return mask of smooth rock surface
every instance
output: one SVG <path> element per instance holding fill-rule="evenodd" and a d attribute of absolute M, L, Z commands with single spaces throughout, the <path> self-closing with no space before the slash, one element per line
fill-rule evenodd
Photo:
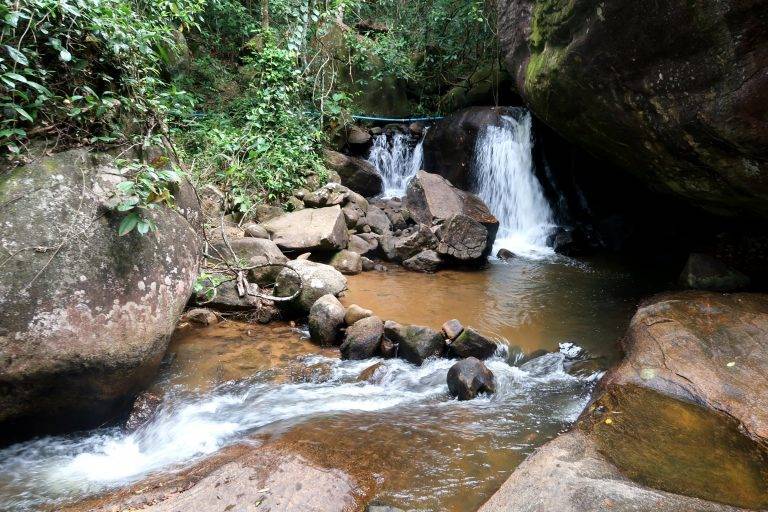
<path fill-rule="evenodd" d="M 369 197 L 375 196 L 381 193 L 383 189 L 383 181 L 381 176 L 373 165 L 362 159 L 345 155 L 331 150 L 324 150 L 324 157 L 326 165 L 337 172 L 341 178 L 341 183 L 350 189 L 364 196 Z M 370 134 L 368 138 L 370 141 Z"/>
<path fill-rule="evenodd" d="M 417 272 L 432 273 L 437 271 L 443 263 L 443 261 L 439 254 L 433 250 L 429 249 L 420 252 L 402 262 L 403 266 L 409 270 Z"/>
<path fill-rule="evenodd" d="M 345 221 L 341 208 L 337 205 L 321 208 L 309 208 L 296 212 L 288 213 L 264 222 L 263 225 L 271 235 L 271 239 L 282 249 L 286 251 L 332 251 L 346 248 L 348 241 L 348 235 Z"/>
<path fill-rule="evenodd" d="M 309 333 L 312 340 L 317 343 L 324 344 L 332 344 L 339 338 L 341 329 L 344 325 L 346 312 L 344 308 L 337 298 L 331 294 L 326 294 L 314 302 L 309 311 L 308 320 Z"/>
<path fill-rule="evenodd" d="M 340 348 L 342 359 L 360 360 L 371 358 L 378 354 L 384 330 L 384 325 L 381 319 L 375 316 L 371 316 L 360 320 L 347 328 L 346 334 L 343 342 Z"/>
<path fill-rule="evenodd" d="M 359 253 L 349 250 L 344 249 L 335 254 L 328 263 L 343 274 L 350 275 L 355 275 L 362 272 L 362 263 L 361 256 Z"/>
<path fill-rule="evenodd" d="M 301 276 L 302 292 L 292 301 L 293 305 L 304 311 L 308 311 L 317 299 L 329 293 L 337 296 L 347 289 L 347 280 L 341 273 L 329 265 L 306 260 L 293 260 L 286 263 L 295 272 L 285 268 L 281 271 L 276 280 L 274 292 L 276 297 L 288 297 L 297 291 L 300 283 L 296 272 Z"/>

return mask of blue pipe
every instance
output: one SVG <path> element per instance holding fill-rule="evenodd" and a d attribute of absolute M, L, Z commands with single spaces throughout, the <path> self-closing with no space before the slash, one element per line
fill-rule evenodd
<path fill-rule="evenodd" d="M 377 122 L 400 123 L 422 122 L 427 121 L 436 121 L 440 120 L 444 118 L 443 116 L 429 117 L 403 118 L 388 118 L 365 116 L 355 115 L 351 115 L 352 118 L 357 121 L 372 121 Z"/>

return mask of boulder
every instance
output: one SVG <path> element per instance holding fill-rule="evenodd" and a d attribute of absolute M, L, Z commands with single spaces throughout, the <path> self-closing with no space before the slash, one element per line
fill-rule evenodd
<path fill-rule="evenodd" d="M 4 255 L 0 271 L 0 438 L 24 437 L 40 433 L 101 425 L 128 411 L 135 397 L 152 382 L 168 344 L 168 340 L 190 296 L 198 272 L 201 219 L 197 197 L 186 181 L 174 190 L 177 210 L 161 207 L 146 212 L 158 229 L 143 236 L 135 230 L 124 236 L 118 236 L 118 228 L 125 214 L 105 210 L 116 185 L 123 179 L 112 157 L 81 148 L 50 155 L 29 153 L 29 164 L 0 172 L 0 246 Z"/>
<path fill-rule="evenodd" d="M 371 142 L 371 134 L 365 129 L 356 125 L 352 125 L 346 128 L 346 139 L 349 144 L 356 145 L 365 145 Z"/>
<path fill-rule="evenodd" d="M 396 261 L 403 261 L 408 259 L 423 251 L 435 249 L 438 243 L 437 239 L 433 232 L 425 225 L 420 225 L 414 233 L 398 237 L 387 235 L 383 236 L 380 240 L 381 248 L 389 260 Z"/>
<path fill-rule="evenodd" d="M 371 316 L 359 320 L 347 328 L 344 340 L 340 348 L 342 359 L 360 360 L 370 358 L 379 354 L 380 345 L 384 330 L 384 325 L 381 319 L 375 316 Z"/>
<path fill-rule="evenodd" d="M 381 176 L 374 166 L 362 159 L 345 155 L 334 151 L 324 150 L 324 156 L 326 165 L 337 172 L 341 178 L 341 183 L 350 189 L 366 197 L 372 197 L 381 193 L 383 189 L 383 181 Z"/>
<path fill-rule="evenodd" d="M 599 5 L 591 0 L 541 3 L 537 0 L 503 0 L 499 5 L 499 33 L 505 62 L 523 99 L 533 112 L 567 140 L 631 173 L 651 188 L 688 200 L 693 205 L 723 215 L 768 216 L 768 183 L 766 179 L 768 136 L 768 76 L 764 72 L 768 56 L 765 4 L 732 0 L 700 3 L 665 1 L 652 3 L 621 0 Z"/>
<path fill-rule="evenodd" d="M 700 291 L 689 291 L 656 296 L 642 305 L 632 319 L 627 334 L 621 341 L 626 358 L 604 377 L 604 386 L 633 385 L 653 390 L 666 395 L 704 405 L 740 421 L 748 435 L 757 440 L 768 440 L 768 295 L 739 293 L 727 295 Z"/>
<path fill-rule="evenodd" d="M 199 305 L 219 311 L 227 312 L 248 311 L 258 308 L 261 303 L 260 299 L 254 295 L 245 294 L 241 297 L 237 289 L 236 281 L 232 280 L 221 282 L 212 278 L 205 278 L 200 283 L 200 288 L 195 294 L 195 303 Z M 258 286 L 249 282 L 249 289 L 251 293 L 258 293 Z"/>
<path fill-rule="evenodd" d="M 384 235 L 391 232 L 392 228 L 389 218 L 381 209 L 373 205 L 370 205 L 363 222 L 370 227 L 373 232 L 380 235 Z"/>
<path fill-rule="evenodd" d="M 351 325 L 364 318 L 368 317 L 373 316 L 372 311 L 361 307 L 356 304 L 351 304 L 347 309 L 345 315 L 344 320 L 347 325 Z"/>
<path fill-rule="evenodd" d="M 218 315 L 212 310 L 205 308 L 193 308 L 183 314 L 183 319 L 193 324 L 200 326 L 209 326 L 218 323 L 219 319 Z"/>
<path fill-rule="evenodd" d="M 378 362 L 363 370 L 359 375 L 357 379 L 358 382 L 373 382 L 375 376 L 381 368 L 385 367 L 382 362 Z"/>
<path fill-rule="evenodd" d="M 343 214 L 339 205 L 316 209 L 312 208 L 285 214 L 267 221 L 263 225 L 270 234 L 272 239 L 283 251 L 333 251 L 346 248 L 348 241 L 348 234 Z"/>
<path fill-rule="evenodd" d="M 358 235 L 350 235 L 348 250 L 356 253 L 362 256 L 370 254 L 378 248 L 378 240 L 374 238 L 371 243 L 364 238 Z"/>
<path fill-rule="evenodd" d="M 387 321 L 384 325 L 384 334 L 386 338 L 398 346 L 398 356 L 416 365 L 421 365 L 424 360 L 430 357 L 440 357 L 443 353 L 445 346 L 445 339 L 441 333 L 428 327 L 413 325 L 402 325 L 393 321 Z"/>
<path fill-rule="evenodd" d="M 440 229 L 440 241 L 437 247 L 437 254 L 450 259 L 468 263 L 484 260 L 490 253 L 493 246 L 494 238 L 489 237 L 488 231 L 484 226 L 467 215 L 457 214 L 446 220 Z"/>
<path fill-rule="evenodd" d="M 329 293 L 337 296 L 347 289 L 347 280 L 339 271 L 328 265 L 307 260 L 292 260 L 287 263 L 290 269 L 284 268 L 277 277 L 274 290 L 275 297 L 287 297 L 293 295 L 299 288 L 299 279 L 296 273 L 301 276 L 301 293 L 293 300 L 291 305 L 302 311 L 308 312 L 316 300 Z"/>
<path fill-rule="evenodd" d="M 681 285 L 687 288 L 712 291 L 737 291 L 748 287 L 750 283 L 749 277 L 708 255 L 699 253 L 691 253 L 679 278 Z"/>
<path fill-rule="evenodd" d="M 268 239 L 247 237 L 245 238 L 229 240 L 229 246 L 222 242 L 216 244 L 216 251 L 211 251 L 215 256 L 221 255 L 229 260 L 233 258 L 229 248 L 230 246 L 238 262 L 246 266 L 255 266 L 275 263 L 282 264 L 288 261 L 275 243 Z M 249 279 L 253 282 L 264 285 L 273 283 L 282 269 L 280 266 L 264 266 L 249 270 Z"/>
<path fill-rule="evenodd" d="M 424 139 L 423 148 L 423 168 L 442 176 L 455 186 L 463 190 L 469 190 L 472 185 L 472 166 L 475 156 L 475 148 L 478 135 L 485 126 L 502 126 L 502 116 L 513 114 L 514 110 L 506 107 L 472 107 L 463 109 L 442 119 L 429 129 Z"/>
<path fill-rule="evenodd" d="M 474 357 L 480 359 L 486 359 L 492 356 L 495 352 L 497 348 L 497 344 L 493 341 L 481 335 L 473 327 L 467 327 L 451 342 L 449 352 L 451 356 L 461 358 Z"/>
<path fill-rule="evenodd" d="M 460 321 L 456 319 L 452 319 L 445 322 L 442 326 L 442 330 L 447 340 L 454 340 L 463 332 L 464 328 Z"/>
<path fill-rule="evenodd" d="M 334 255 L 329 262 L 329 264 L 342 273 L 348 275 L 355 275 L 362 272 L 362 263 L 360 254 L 356 252 L 344 249 Z"/>
<path fill-rule="evenodd" d="M 491 394 L 495 392 L 495 381 L 493 373 L 487 368 L 483 362 L 473 357 L 460 360 L 449 369 L 447 377 L 447 381 L 450 394 L 456 397 L 460 400 L 470 400 L 482 393 L 487 394 Z"/>
<path fill-rule="evenodd" d="M 313 208 L 317 208 L 329 206 L 341 205 L 345 204 L 350 193 L 349 189 L 337 183 L 330 182 L 325 185 L 312 192 L 304 194 L 302 200 L 306 207 Z"/>
<path fill-rule="evenodd" d="M 433 250 L 425 250 L 403 261 L 403 265 L 406 269 L 417 272 L 430 273 L 436 272 L 443 262 L 439 254 Z"/>
<path fill-rule="evenodd" d="M 264 239 L 269 239 L 270 237 L 269 233 L 264 227 L 257 223 L 253 222 L 249 222 L 243 226 L 244 234 L 247 237 L 257 238 Z"/>
<path fill-rule="evenodd" d="M 501 260 L 505 261 L 513 259 L 516 257 L 515 253 L 507 249 L 503 248 L 497 252 L 496 257 Z"/>
<path fill-rule="evenodd" d="M 322 344 L 332 344 L 338 339 L 341 329 L 344 325 L 345 319 L 345 309 L 334 295 L 328 294 L 317 299 L 309 310 L 308 323 L 309 331 L 312 341 Z"/>

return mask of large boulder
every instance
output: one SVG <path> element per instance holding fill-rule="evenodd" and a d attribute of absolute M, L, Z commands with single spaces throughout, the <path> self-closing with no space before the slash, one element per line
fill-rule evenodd
<path fill-rule="evenodd" d="M 440 241 L 437 247 L 437 253 L 450 259 L 462 262 L 474 262 L 485 259 L 491 252 L 494 240 L 489 237 L 488 230 L 480 223 L 465 214 L 456 214 L 445 221 L 440 230 Z"/>
<path fill-rule="evenodd" d="M 445 346 L 445 340 L 441 332 L 435 330 L 428 327 L 415 325 L 402 325 L 393 321 L 387 321 L 384 325 L 384 334 L 387 339 L 393 343 L 398 345 L 398 356 L 416 365 L 421 365 L 424 360 L 430 357 L 439 357 L 443 354 Z"/>
<path fill-rule="evenodd" d="M 493 373 L 487 368 L 483 362 L 473 357 L 471 357 L 457 362 L 449 369 L 447 377 L 447 382 L 450 394 L 456 397 L 460 400 L 470 400 L 474 398 L 479 394 L 494 394 L 496 389 L 495 379 Z"/>
<path fill-rule="evenodd" d="M 370 316 L 359 320 L 347 328 L 344 340 L 340 348 L 342 359 L 360 360 L 370 358 L 379 354 L 381 342 L 384 331 L 384 325 L 381 319 L 376 316 Z"/>
<path fill-rule="evenodd" d="M 310 308 L 308 318 L 308 324 L 310 336 L 314 342 L 322 344 L 330 344 L 336 341 L 345 322 L 346 310 L 335 296 L 330 293 L 319 298 Z"/>
<path fill-rule="evenodd" d="M 304 312 L 308 312 L 316 300 L 327 294 L 338 296 L 347 289 L 347 280 L 339 271 L 329 265 L 302 259 L 297 259 L 287 263 L 288 268 L 284 268 L 277 277 L 274 290 L 275 297 L 288 297 L 296 293 L 301 285 L 301 293 L 292 301 L 290 305 Z"/>
<path fill-rule="evenodd" d="M 403 266 L 407 269 L 415 272 L 432 273 L 437 271 L 443 263 L 443 261 L 439 254 L 436 251 L 429 249 L 420 252 L 402 262 Z"/>
<path fill-rule="evenodd" d="M 765 217 L 768 213 L 768 74 L 764 73 L 768 60 L 768 10 L 764 2 L 728 0 L 709 2 L 683 2 L 664 0 L 657 2 L 576 0 L 572 1 L 504 0 L 499 3 L 499 33 L 506 64 L 517 85 L 517 90 L 534 113 L 568 140 L 634 174 L 651 187 L 687 199 L 692 204 L 723 215 L 747 214 Z"/>
<path fill-rule="evenodd" d="M 339 205 L 322 208 L 310 208 L 282 215 L 264 222 L 263 226 L 270 234 L 272 239 L 283 251 L 333 251 L 346 248 L 349 240 L 345 220 Z"/>
<path fill-rule="evenodd" d="M 473 187 L 472 166 L 475 156 L 475 150 L 477 138 L 481 131 L 488 126 L 502 126 L 502 115 L 512 115 L 513 110 L 505 107 L 472 107 L 464 109 L 444 118 L 431 127 L 424 138 L 423 149 L 423 168 L 430 172 L 437 173 L 448 180 L 455 186 L 463 190 L 469 190 Z"/>
<path fill-rule="evenodd" d="M 749 277 L 714 258 L 705 254 L 697 253 L 691 253 L 679 278 L 681 286 L 692 289 L 715 291 L 737 291 L 748 287 L 750 283 Z"/>
<path fill-rule="evenodd" d="M 7 170 L 0 177 L 0 245 L 5 255 L 0 270 L 0 438 L 103 424 L 122 412 L 153 379 L 168 344 L 169 337 L 189 297 L 197 274 L 200 249 L 198 233 L 200 215 L 195 194 L 185 183 L 175 193 L 178 211 L 163 207 L 146 212 L 158 229 L 143 236 L 134 231 L 120 238 L 117 231 L 123 216 L 102 207 L 122 176 L 111 157 L 81 148 L 47 156 L 32 154 L 29 165 Z"/>
<path fill-rule="evenodd" d="M 375 167 L 368 162 L 360 158 L 348 156 L 338 152 L 329 150 L 324 150 L 324 159 L 327 166 L 338 173 L 341 178 L 341 183 L 350 189 L 366 197 L 372 197 L 381 193 L 383 189 L 383 179 Z"/>
<path fill-rule="evenodd" d="M 425 225 L 422 224 L 412 233 L 398 237 L 390 235 L 383 236 L 380 240 L 381 248 L 387 258 L 393 261 L 404 261 L 424 251 L 435 249 L 438 244 L 438 240 L 434 233 Z"/>

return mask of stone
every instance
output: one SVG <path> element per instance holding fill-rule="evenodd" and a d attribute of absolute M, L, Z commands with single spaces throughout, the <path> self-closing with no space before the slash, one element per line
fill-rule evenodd
<path fill-rule="evenodd" d="M 223 207 L 224 195 L 219 188 L 212 184 L 205 184 L 199 191 L 201 212 L 208 223 L 218 224 L 221 218 Z"/>
<path fill-rule="evenodd" d="M 343 274 L 350 275 L 355 275 L 362 272 L 362 262 L 360 254 L 356 252 L 344 249 L 334 255 L 329 262 L 329 264 L 338 270 Z"/>
<path fill-rule="evenodd" d="M 493 341 L 481 335 L 473 327 L 465 327 L 460 335 L 456 337 L 450 345 L 449 353 L 453 357 L 463 358 L 472 357 L 479 359 L 486 359 L 492 356 L 495 352 L 497 348 L 497 344 Z"/>
<path fill-rule="evenodd" d="M 216 244 L 216 250 L 213 254 L 224 256 L 231 261 L 232 257 L 229 247 L 232 249 L 238 261 L 233 263 L 240 263 L 248 267 L 271 264 L 284 264 L 289 260 L 274 242 L 268 239 L 247 237 L 239 239 L 229 240 L 229 246 L 221 242 Z M 248 274 L 250 280 L 260 285 L 272 284 L 283 267 L 270 265 L 251 269 Z"/>
<path fill-rule="evenodd" d="M 347 143 L 354 145 L 363 145 L 367 144 L 371 142 L 371 134 L 366 130 L 356 125 L 352 125 L 347 128 Z"/>
<path fill-rule="evenodd" d="M 344 216 L 345 220 L 346 226 L 350 229 L 356 228 L 359 224 L 362 217 L 364 217 L 364 213 L 357 206 L 353 204 L 347 204 L 342 208 L 342 212 Z"/>
<path fill-rule="evenodd" d="M 286 214 L 268 221 L 263 224 L 271 236 L 272 240 L 284 251 L 333 251 L 346 248 L 349 239 L 343 214 L 339 205 L 315 209 L 307 209 Z"/>
<path fill-rule="evenodd" d="M 479 394 L 493 394 L 495 391 L 495 381 L 493 373 L 487 368 L 483 362 L 473 357 L 460 360 L 448 370 L 447 380 L 449 391 L 451 395 L 456 397 L 461 401 L 474 399 Z"/>
<path fill-rule="evenodd" d="M 360 374 L 357 379 L 358 382 L 373 382 L 375 375 L 378 371 L 380 369 L 384 367 L 382 362 L 379 362 L 363 370 Z"/>
<path fill-rule="evenodd" d="M 417 272 L 430 273 L 436 272 L 443 262 L 443 261 L 439 254 L 433 250 L 425 250 L 403 261 L 403 265 L 406 269 Z"/>
<path fill-rule="evenodd" d="M 768 295 L 740 293 L 728 295 L 710 292 L 688 291 L 660 295 L 648 300 L 637 310 L 622 341 L 625 358 L 619 365 L 608 372 L 603 381 L 605 387 L 633 385 L 649 389 L 679 399 L 701 404 L 738 420 L 750 437 L 765 442 L 768 438 Z"/>
<path fill-rule="evenodd" d="M 348 188 L 337 183 L 331 182 L 310 193 L 304 194 L 303 201 L 306 207 L 311 208 L 330 207 L 328 206 L 342 205 L 346 203 L 350 192 Z"/>
<path fill-rule="evenodd" d="M 384 336 L 381 341 L 380 349 L 381 357 L 386 359 L 393 358 L 397 357 L 397 350 L 398 348 L 396 344 Z"/>
<path fill-rule="evenodd" d="M 256 309 L 260 306 L 260 299 L 255 296 L 246 294 L 241 297 L 238 292 L 236 282 L 232 280 L 219 283 L 215 279 L 208 278 L 201 281 L 201 288 L 195 295 L 195 303 L 201 306 L 225 312 L 248 311 Z M 251 293 L 256 293 L 258 290 L 257 284 L 249 283 Z"/>
<path fill-rule="evenodd" d="M 698 5 L 675 2 L 652 4 L 622 0 L 599 6 L 590 0 L 541 4 L 536 0 L 504 0 L 499 6 L 500 41 L 505 63 L 524 101 L 537 117 L 573 144 L 635 176 L 649 188 L 665 192 L 698 207 L 725 216 L 745 215 L 764 218 L 768 215 L 768 187 L 765 180 L 767 158 L 763 148 L 768 147 L 768 78 L 763 72 L 768 60 L 768 36 L 762 4 L 729 0 L 708 3 L 702 11 Z"/>
<path fill-rule="evenodd" d="M 183 315 L 183 319 L 195 325 L 204 326 L 212 325 L 218 323 L 219 318 L 214 311 L 204 308 L 192 308 Z"/>
<path fill-rule="evenodd" d="M 424 130 L 424 126 L 422 123 L 418 122 L 412 122 L 408 127 L 409 131 L 414 135 L 419 136 L 423 134 Z"/>
<path fill-rule="evenodd" d="M 418 230 L 413 234 L 397 237 L 390 235 L 383 236 L 380 240 L 380 245 L 386 256 L 389 260 L 396 261 L 403 261 L 408 259 L 423 251 L 435 249 L 438 243 L 437 238 L 428 227 L 424 225 L 420 225 Z"/>
<path fill-rule="evenodd" d="M 374 316 L 361 319 L 347 328 L 344 340 L 340 348 L 342 359 L 361 360 L 373 357 L 378 354 L 384 330 L 384 325 L 381 318 Z"/>
<path fill-rule="evenodd" d="M 341 273 L 329 265 L 307 260 L 292 260 L 287 263 L 288 268 L 284 268 L 277 277 L 274 290 L 275 297 L 288 297 L 297 292 L 299 285 L 299 279 L 296 273 L 301 277 L 302 288 L 300 294 L 290 302 L 292 306 L 302 311 L 308 312 L 316 300 L 329 293 L 338 296 L 347 289 L 347 280 Z"/>
<path fill-rule="evenodd" d="M 460 321 L 456 319 L 452 319 L 445 322 L 442 326 L 442 330 L 447 340 L 454 340 L 463 332 L 464 328 Z"/>
<path fill-rule="evenodd" d="M 264 239 L 269 239 L 270 237 L 269 233 L 264 227 L 257 223 L 250 222 L 243 225 L 244 236 L 248 237 Z"/>
<path fill-rule="evenodd" d="M 494 239 L 489 237 L 488 231 L 484 226 L 467 215 L 457 214 L 446 220 L 441 229 L 440 241 L 437 247 L 437 253 L 445 257 L 467 263 L 475 262 L 485 259 L 492 250 Z"/>
<path fill-rule="evenodd" d="M 289 197 L 285 203 L 287 211 L 296 211 L 304 209 L 306 207 L 303 200 L 296 197 Z"/>
<path fill-rule="evenodd" d="M 516 257 L 515 253 L 507 249 L 503 248 L 497 252 L 496 257 L 501 260 L 505 261 L 513 259 Z"/>
<path fill-rule="evenodd" d="M 371 310 L 367 309 L 361 307 L 356 304 L 351 304 L 347 309 L 344 318 L 344 320 L 347 325 L 351 325 L 364 318 L 368 317 L 373 316 L 373 312 Z"/>
<path fill-rule="evenodd" d="M 388 216 L 379 208 L 373 205 L 370 205 L 365 217 L 364 223 L 370 227 L 373 232 L 380 235 L 384 235 L 389 233 L 393 230 Z"/>
<path fill-rule="evenodd" d="M 337 298 L 332 294 L 326 294 L 314 302 L 309 311 L 308 324 L 310 336 L 313 341 L 320 344 L 333 344 L 338 339 L 345 320 L 345 310 Z"/>
<path fill-rule="evenodd" d="M 31 148 L 26 165 L 4 170 L 0 179 L 0 246 L 4 255 L 0 271 L 0 437 L 7 441 L 36 435 L 99 426 L 126 415 L 137 395 L 153 382 L 170 337 L 192 293 L 201 253 L 202 216 L 195 192 L 186 180 L 171 188 L 177 209 L 159 207 L 143 213 L 157 225 L 157 230 L 142 236 L 136 230 L 118 237 L 118 227 L 126 214 L 104 209 L 114 199 L 115 186 L 124 180 L 113 157 L 84 147 L 47 155 Z"/>
<path fill-rule="evenodd" d="M 255 206 L 252 211 L 253 216 L 254 220 L 258 223 L 263 223 L 270 220 L 281 216 L 285 213 L 282 208 L 276 206 L 260 204 Z"/>
<path fill-rule="evenodd" d="M 384 332 L 385 338 L 398 346 L 398 356 L 403 359 L 417 365 L 421 365 L 426 358 L 433 357 L 440 357 L 443 353 L 445 346 L 445 340 L 443 336 L 440 332 L 425 326 L 409 325 L 402 325 L 393 321 L 387 321 L 384 325 Z"/>
<path fill-rule="evenodd" d="M 163 400 L 160 396 L 149 392 L 144 392 L 138 396 L 134 403 L 128 418 L 125 424 L 125 429 L 130 432 L 136 431 L 139 428 L 150 421 L 161 404 Z"/>
<path fill-rule="evenodd" d="M 361 259 L 363 271 L 370 271 L 375 269 L 376 264 L 370 259 L 364 256 Z"/>
<path fill-rule="evenodd" d="M 348 246 L 348 250 L 356 253 L 362 256 L 370 254 L 378 248 L 378 242 L 375 238 L 372 245 L 369 241 L 362 237 L 356 234 L 357 235 L 350 235 L 350 238 Z"/>
<path fill-rule="evenodd" d="M 383 180 L 381 176 L 374 166 L 362 159 L 345 155 L 331 150 L 324 150 L 324 159 L 327 166 L 337 172 L 341 179 L 341 183 L 353 191 L 358 193 L 366 197 L 372 197 L 380 194 L 383 190 Z"/>
<path fill-rule="evenodd" d="M 749 277 L 714 258 L 705 254 L 697 253 L 691 253 L 679 278 L 680 284 L 687 288 L 701 290 L 728 292 L 742 290 L 750 285 Z"/>

